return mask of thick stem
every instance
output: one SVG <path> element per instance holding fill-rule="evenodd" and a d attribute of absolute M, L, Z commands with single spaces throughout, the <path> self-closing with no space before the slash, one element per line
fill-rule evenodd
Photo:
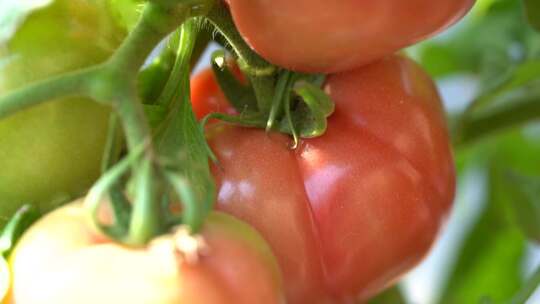
<path fill-rule="evenodd" d="M 503 129 L 533 121 L 540 119 L 540 96 L 529 96 L 525 98 L 508 102 L 508 106 L 503 107 L 480 116 L 467 118 L 462 122 L 456 133 L 454 143 L 458 146 L 464 145 L 494 133 Z"/>
<path fill-rule="evenodd" d="M 89 95 L 87 88 L 90 80 L 97 75 L 98 69 L 94 68 L 87 69 L 67 74 L 37 82 L 14 91 L 4 96 L 0 97 L 0 119 L 25 109 L 45 102 L 63 97 L 79 95 Z"/>
<path fill-rule="evenodd" d="M 264 113 L 269 113 L 271 108 L 274 92 L 275 80 L 273 76 L 277 70 L 276 67 L 269 63 L 252 50 L 243 39 L 235 26 L 230 13 L 223 3 L 217 3 L 207 16 L 208 20 L 214 25 L 225 38 L 232 48 L 238 57 L 238 63 L 240 68 L 249 78 L 254 90 L 256 96 L 258 109 Z"/>
<path fill-rule="evenodd" d="M 149 125 L 145 116 L 143 108 L 135 94 L 126 93 L 125 97 L 120 100 L 118 104 L 117 111 L 122 123 L 126 137 L 127 144 L 129 149 L 132 150 L 145 143 L 145 141 L 152 139 Z"/>
<path fill-rule="evenodd" d="M 113 56 L 111 57 L 110 62 L 114 69 L 122 72 L 132 78 L 136 74 L 156 45 L 177 27 L 181 25 L 189 16 L 191 9 L 186 6 L 183 11 L 178 9 L 164 7 L 155 3 L 148 3 L 145 8 L 137 25 Z"/>
<path fill-rule="evenodd" d="M 245 42 L 236 28 L 232 19 L 230 12 L 222 1 L 215 4 L 206 17 L 219 31 L 223 35 L 239 57 L 239 65 L 242 70 L 251 75 L 271 75 L 276 71 L 276 67 L 269 63 L 253 51 Z"/>

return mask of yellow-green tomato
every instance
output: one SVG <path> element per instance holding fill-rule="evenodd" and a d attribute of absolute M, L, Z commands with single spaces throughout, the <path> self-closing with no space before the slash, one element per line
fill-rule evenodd
<path fill-rule="evenodd" d="M 57 202 L 85 191 L 98 175 L 106 137 L 109 109 L 88 99 L 71 97 L 42 104 L 0 120 L 0 228 L 23 203 L 34 203 L 43 211 L 49 210 Z M 56 0 L 52 4 L 30 14 L 13 37 L 4 45 L 0 45 L 0 96 L 35 81 L 102 62 L 113 52 L 124 34 L 115 24 L 107 12 L 105 0 L 97 1 L 73 0 Z"/>
<path fill-rule="evenodd" d="M 0 303 L 2 303 L 1 301 L 5 298 L 11 283 L 10 276 L 9 268 L 6 261 L 3 256 L 0 256 Z"/>
<path fill-rule="evenodd" d="M 213 212 L 207 219 L 199 236 L 193 237 L 181 230 L 156 238 L 143 248 L 130 248 L 111 241 L 95 230 L 80 201 L 60 208 L 42 218 L 25 233 L 11 254 L 10 263 L 12 275 L 12 287 L 4 304 L 124 304 L 284 304 L 280 272 L 270 248 L 259 234 L 247 224 L 223 213 Z M 191 256 L 189 248 L 199 248 Z"/>

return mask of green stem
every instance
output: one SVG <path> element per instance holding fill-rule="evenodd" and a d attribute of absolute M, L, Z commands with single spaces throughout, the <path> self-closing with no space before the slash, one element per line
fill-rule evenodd
<path fill-rule="evenodd" d="M 109 63 L 113 66 L 115 70 L 122 72 L 130 78 L 134 77 L 144 63 L 146 59 L 158 43 L 177 27 L 181 25 L 189 16 L 191 9 L 183 6 L 184 10 L 176 10 L 159 5 L 155 3 L 148 3 L 145 8 L 139 21 L 133 30 L 120 47 L 110 59 Z"/>
<path fill-rule="evenodd" d="M 230 13 L 223 1 L 220 1 L 215 4 L 206 17 L 219 31 L 223 35 L 239 57 L 239 64 L 241 69 L 245 72 L 251 75 L 271 75 L 276 71 L 276 67 L 267 62 L 250 48 L 243 39 L 237 30 Z"/>
<path fill-rule="evenodd" d="M 162 217 L 161 210 L 161 206 L 157 189 L 158 183 L 153 161 L 145 158 L 142 163 L 140 163 L 135 176 L 135 199 L 131 216 L 128 234 L 126 240 L 127 243 L 133 245 L 143 245 L 156 236 L 161 232 Z"/>
<path fill-rule="evenodd" d="M 102 174 L 108 170 L 119 160 L 122 146 L 122 141 L 121 130 L 119 126 L 119 121 L 118 117 L 116 113 L 111 113 L 110 115 L 108 128 L 107 141 L 105 146 L 103 158 L 101 166 L 101 170 Z"/>
<path fill-rule="evenodd" d="M 49 100 L 57 99 L 62 97 L 80 95 L 88 95 L 88 90 L 89 80 L 96 76 L 98 69 L 94 68 L 87 69 L 55 77 L 34 83 L 12 92 L 0 98 L 0 119 L 8 116 L 25 109 L 45 102 Z"/>
<path fill-rule="evenodd" d="M 219 2 L 213 8 L 206 17 L 226 39 L 238 57 L 238 63 L 241 70 L 247 75 L 254 90 L 256 96 L 258 108 L 262 113 L 269 113 L 272 106 L 272 102 L 274 93 L 275 80 L 273 76 L 277 70 L 275 66 L 271 64 L 261 57 L 250 48 L 237 30 L 228 9 L 223 2 Z"/>
<path fill-rule="evenodd" d="M 469 117 L 462 121 L 455 135 L 454 144 L 458 146 L 464 145 L 503 129 L 540 119 L 540 96 L 529 96 L 507 102 L 508 106 L 501 107 L 486 114 L 480 115 L 476 117 Z"/>
<path fill-rule="evenodd" d="M 121 99 L 118 105 L 117 112 L 122 122 L 128 147 L 131 150 L 139 146 L 148 140 L 151 140 L 151 134 L 149 124 L 145 116 L 143 107 L 136 95 L 127 93 L 125 97 Z"/>

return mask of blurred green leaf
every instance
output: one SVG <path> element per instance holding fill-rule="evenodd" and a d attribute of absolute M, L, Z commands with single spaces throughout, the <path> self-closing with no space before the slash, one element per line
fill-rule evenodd
<path fill-rule="evenodd" d="M 493 162 L 497 164 L 500 168 L 509 169 L 527 175 L 537 175 L 540 171 L 540 124 L 535 124 L 527 127 L 515 129 L 504 133 L 497 137 L 492 139 L 486 149 L 492 150 L 493 158 Z"/>
<path fill-rule="evenodd" d="M 506 194 L 511 207 L 514 212 L 518 226 L 521 228 L 525 236 L 534 241 L 540 242 L 540 178 L 522 175 L 512 171 L 509 171 L 504 173 L 507 180 Z"/>
<path fill-rule="evenodd" d="M 170 108 L 169 113 L 156 133 L 155 142 L 159 154 L 166 159 L 170 168 L 179 173 L 189 181 L 190 196 L 193 197 L 193 206 L 196 206 L 197 211 L 205 214 L 209 212 L 215 199 L 215 184 L 210 172 L 207 143 L 202 129 L 197 121 L 193 112 L 189 94 L 182 94 L 190 91 L 189 73 L 191 68 L 191 58 L 201 23 L 197 20 L 192 19 L 182 25 L 178 41 L 178 51 L 174 71 L 179 71 L 178 75 L 171 75 L 162 95 L 168 97 L 158 105 Z M 196 231 L 203 222 L 198 222 L 196 227 L 191 227 Z"/>
<path fill-rule="evenodd" d="M 531 26 L 538 30 L 540 30 L 540 2 L 537 0 L 523 0 L 524 8 L 525 8 L 525 12 Z"/>
<path fill-rule="evenodd" d="M 471 105 L 472 109 L 476 109 L 489 104 L 489 103 L 494 101 L 499 96 L 507 92 L 518 89 L 534 80 L 540 79 L 540 62 L 539 58 L 534 60 L 526 61 L 512 68 L 503 76 L 499 77 L 499 82 L 495 84 L 484 93 Z"/>
<path fill-rule="evenodd" d="M 36 10 L 44 7 L 52 3 L 54 0 L 38 0 L 26 1 L 0 0 L 0 45 L 1 45 L 8 41 L 29 14 Z"/>
<path fill-rule="evenodd" d="M 489 193 L 487 197 L 487 205 L 481 216 L 468 236 L 461 251 L 456 265 L 445 288 L 440 302 L 445 304 L 474 303 L 488 299 L 497 303 L 503 300 L 508 300 L 521 287 L 521 265 L 525 247 L 525 241 L 520 232 L 510 219 L 506 203 L 501 195 L 503 181 L 500 176 L 495 170 L 490 170 L 489 179 Z"/>
<path fill-rule="evenodd" d="M 169 78 L 176 60 L 176 54 L 169 48 L 164 48 L 159 56 L 157 57 L 139 73 L 137 82 L 139 95 L 144 104 L 156 104 Z"/>
<path fill-rule="evenodd" d="M 433 77 L 441 77 L 456 73 L 470 73 L 477 74 L 486 88 L 490 87 L 495 83 L 499 83 L 506 77 L 513 66 L 538 56 L 540 36 L 531 29 L 523 17 L 522 6 L 517 0 L 491 0 L 489 1 L 479 1 L 477 8 L 457 28 L 436 39 L 432 39 L 414 46 L 411 50 Z"/>
<path fill-rule="evenodd" d="M 376 297 L 368 301 L 368 304 L 406 304 L 407 302 L 403 296 L 400 290 L 397 286 L 394 287 L 389 289 L 385 291 Z"/>
<path fill-rule="evenodd" d="M 509 98 L 497 107 L 489 110 L 478 113 L 465 113 L 456 127 L 453 136 L 455 145 L 461 145 L 468 144 L 476 140 L 493 134 L 497 132 L 509 129 L 512 127 L 521 126 L 527 123 L 540 120 L 540 95 L 529 95 L 525 94 L 525 96 L 520 96 Z"/>

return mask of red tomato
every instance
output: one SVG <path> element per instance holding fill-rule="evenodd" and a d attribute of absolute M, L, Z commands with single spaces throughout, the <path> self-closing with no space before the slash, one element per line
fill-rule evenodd
<path fill-rule="evenodd" d="M 349 70 L 373 61 L 435 34 L 459 20 L 474 4 L 474 0 L 357 0 L 237 0 L 228 0 L 233 17 L 239 31 L 250 46 L 258 53 L 272 63 L 289 69 L 306 72 L 319 72 L 326 73 Z"/>
<path fill-rule="evenodd" d="M 192 79 L 190 84 L 191 88 L 191 100 L 205 100 L 205 102 L 192 103 L 193 110 L 197 119 L 201 119 L 208 114 L 212 112 L 217 112 L 231 114 L 237 114 L 236 110 L 230 105 L 216 80 L 213 70 L 209 68 L 198 73 L 196 78 Z M 247 80 L 243 75 L 239 67 L 233 62 L 227 62 L 227 67 L 240 82 L 246 84 Z"/>
<path fill-rule="evenodd" d="M 217 208 L 247 221 L 265 237 L 278 257 L 284 276 L 289 303 L 352 303 L 369 298 L 395 282 L 402 275 L 416 265 L 428 252 L 453 201 L 455 177 L 452 156 L 442 106 L 433 82 L 415 63 L 401 56 L 393 56 L 359 69 L 328 77 L 325 88 L 336 103 L 336 113 L 329 119 L 328 130 L 322 137 L 303 140 L 297 151 L 289 150 L 290 138 L 280 134 L 267 135 L 264 131 L 216 124 L 208 131 L 209 141 L 221 164 L 213 172 L 218 184 Z M 193 103 L 209 103 L 204 99 L 194 99 Z"/>
<path fill-rule="evenodd" d="M 211 112 L 219 112 L 231 114 L 235 113 L 234 109 L 229 104 L 224 94 L 219 87 L 212 69 L 206 69 L 197 75 L 196 81 L 191 80 L 191 100 L 205 100 L 205 103 L 193 103 L 193 110 L 197 119 L 201 119 Z"/>
<path fill-rule="evenodd" d="M 14 284 L 5 304 L 75 304 L 108 304 L 131 303 L 176 304 L 181 303 L 204 304 L 256 303 L 285 304 L 282 292 L 279 268 L 268 245 L 252 228 L 226 214 L 215 212 L 210 215 L 201 233 L 208 248 L 196 263 L 187 263 L 175 246 L 180 239 L 179 235 L 173 233 L 157 238 L 145 248 L 130 248 L 114 243 L 96 231 L 88 219 L 79 201 L 48 214 L 27 231 L 11 255 L 11 264 Z"/>

